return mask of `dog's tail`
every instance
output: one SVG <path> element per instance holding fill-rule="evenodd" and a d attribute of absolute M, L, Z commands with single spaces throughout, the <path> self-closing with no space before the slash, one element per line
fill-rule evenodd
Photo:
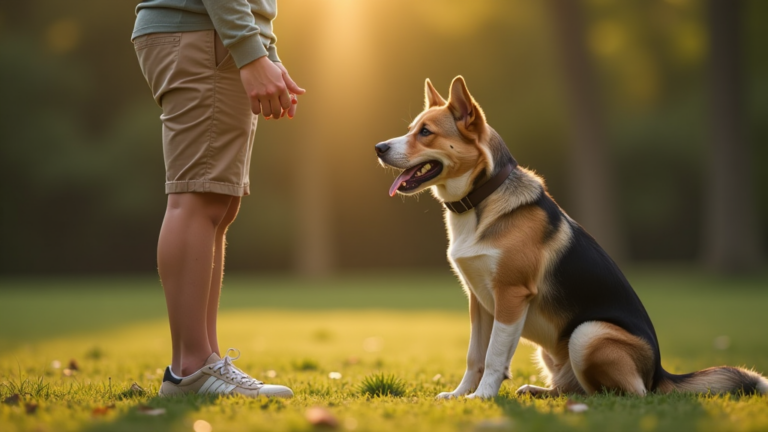
<path fill-rule="evenodd" d="M 743 392 L 747 394 L 768 394 L 768 379 L 753 371 L 736 367 L 723 366 L 714 367 L 691 373 L 679 375 L 672 374 L 662 370 L 663 375 L 656 389 L 662 393 L 669 393 L 675 391 L 701 393 L 732 393 Z"/>

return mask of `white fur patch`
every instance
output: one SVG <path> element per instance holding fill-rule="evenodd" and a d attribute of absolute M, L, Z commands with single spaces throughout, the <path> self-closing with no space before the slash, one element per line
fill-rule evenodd
<path fill-rule="evenodd" d="M 587 348 L 592 341 L 604 334 L 608 331 L 603 323 L 592 321 L 579 325 L 572 333 L 569 343 L 569 352 L 570 358 L 574 371 L 578 371 L 583 369 L 585 365 L 585 355 L 587 352 Z"/>
<path fill-rule="evenodd" d="M 504 379 L 506 379 L 509 369 L 510 363 L 516 349 L 521 336 L 523 326 L 525 321 L 526 309 L 521 318 L 516 322 L 512 324 L 505 324 L 498 321 L 494 320 L 493 328 L 491 338 L 486 357 L 484 374 L 473 397 L 487 398 L 496 396 Z"/>
<path fill-rule="evenodd" d="M 768 394 L 768 380 L 764 377 L 760 377 L 760 378 L 756 386 L 756 388 L 760 393 L 764 395 Z"/>

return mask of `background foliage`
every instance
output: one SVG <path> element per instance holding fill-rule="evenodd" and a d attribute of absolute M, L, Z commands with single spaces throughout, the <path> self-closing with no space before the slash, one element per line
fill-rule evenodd
<path fill-rule="evenodd" d="M 545 2 L 507 1 L 463 1 L 352 0 L 316 1 L 281 0 L 276 29 L 281 56 L 297 82 L 308 89 L 294 121 L 260 122 L 252 168 L 252 196 L 246 199 L 239 219 L 230 232 L 229 268 L 244 270 L 313 269 L 317 271 L 401 267 L 445 267 L 445 239 L 440 207 L 428 196 L 408 200 L 388 199 L 385 194 L 392 175 L 377 167 L 372 145 L 403 133 L 407 124 L 421 110 L 423 78 L 430 77 L 443 93 L 454 76 L 461 74 L 519 161 L 544 175 L 556 200 L 567 210 L 573 207 L 564 84 L 550 14 Z M 130 39 L 136 1 L 78 1 L 30 0 L 0 4 L 0 186 L 3 195 L 0 270 L 4 274 L 151 271 L 155 266 L 154 250 L 165 203 L 159 115 L 136 61 Z M 618 198 L 615 209 L 630 261 L 692 261 L 700 257 L 708 171 L 709 96 L 707 84 L 709 44 L 706 3 L 693 0 L 643 1 L 590 0 L 583 3 L 586 48 L 595 71 Z M 744 0 L 740 13 L 744 122 L 759 213 L 761 245 L 768 240 L 768 146 L 768 59 L 763 50 L 768 37 L 768 2 Z M 329 205 L 318 209 L 309 204 L 320 201 Z"/>

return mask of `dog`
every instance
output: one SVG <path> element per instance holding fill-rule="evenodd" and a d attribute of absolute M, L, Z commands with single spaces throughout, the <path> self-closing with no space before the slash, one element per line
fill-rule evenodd
<path fill-rule="evenodd" d="M 723 393 L 727 392 L 768 393 L 768 380 L 756 372 L 734 367 L 716 367 L 682 375 L 669 374 L 661 366 L 658 338 L 645 308 L 618 266 L 588 233 L 556 204 L 548 193 L 544 181 L 532 171 L 519 166 L 499 134 L 487 124 L 485 114 L 469 92 L 462 76 L 453 79 L 447 102 L 427 79 L 425 83 L 425 108 L 410 125 L 408 134 L 374 145 L 381 166 L 402 170 L 390 188 L 389 194 L 413 195 L 428 189 L 443 206 L 449 241 L 448 260 L 461 282 L 469 300 L 471 331 L 465 375 L 454 391 L 438 394 L 437 399 L 497 397 L 502 381 L 510 377 L 509 366 L 521 337 L 538 346 L 539 366 L 548 388 L 525 384 L 516 391 L 518 395 L 592 394 L 602 391 L 639 395 L 651 392 L 669 393 L 673 391 Z"/>

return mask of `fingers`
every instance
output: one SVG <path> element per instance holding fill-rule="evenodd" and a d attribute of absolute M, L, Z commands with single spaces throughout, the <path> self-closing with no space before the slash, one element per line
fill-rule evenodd
<path fill-rule="evenodd" d="M 293 81 L 284 65 L 281 63 L 276 63 L 277 67 L 281 70 L 283 79 L 289 92 L 292 94 L 299 95 L 303 94 L 307 91 L 300 87 Z"/>
<path fill-rule="evenodd" d="M 290 93 L 299 95 L 303 94 L 307 91 L 300 87 L 295 83 L 287 72 L 287 71 L 283 69 L 283 78 L 287 88 Z"/>
<path fill-rule="evenodd" d="M 265 98 L 260 101 L 261 105 L 261 112 L 263 116 L 266 120 L 273 119 L 279 119 L 281 111 L 281 106 L 276 98 Z"/>
<path fill-rule="evenodd" d="M 255 115 L 258 115 L 262 112 L 260 103 L 258 99 L 250 98 L 251 107 L 252 111 Z"/>
<path fill-rule="evenodd" d="M 288 109 L 287 114 L 290 120 L 291 119 L 295 116 L 295 115 L 297 108 L 298 101 L 295 95 L 291 95 L 291 107 Z"/>

